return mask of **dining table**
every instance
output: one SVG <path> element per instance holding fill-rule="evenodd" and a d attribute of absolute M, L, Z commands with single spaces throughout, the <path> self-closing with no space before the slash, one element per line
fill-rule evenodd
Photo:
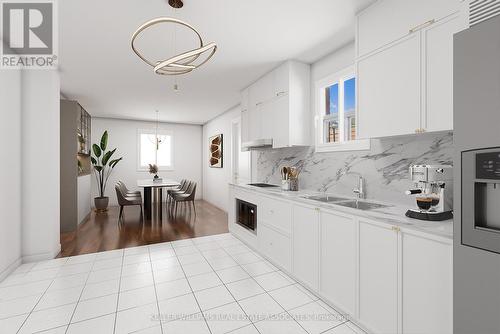
<path fill-rule="evenodd" d="M 144 212 L 146 220 L 151 220 L 153 208 L 158 211 L 161 219 L 162 215 L 163 189 L 166 188 L 167 189 L 177 187 L 181 184 L 175 180 L 165 179 L 158 180 L 146 179 L 141 179 L 136 181 L 139 188 L 143 188 L 144 192 L 144 198 L 143 196 L 144 206 Z M 153 189 L 158 191 L 158 196 L 157 201 L 153 200 Z"/>

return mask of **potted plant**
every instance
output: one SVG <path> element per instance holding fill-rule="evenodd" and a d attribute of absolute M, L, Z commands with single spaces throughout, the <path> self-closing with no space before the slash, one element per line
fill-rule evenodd
<path fill-rule="evenodd" d="M 123 158 L 111 159 L 117 148 L 106 152 L 108 140 L 108 133 L 106 130 L 102 136 L 99 145 L 95 144 L 92 145 L 92 150 L 93 156 L 91 156 L 91 161 L 93 166 L 93 170 L 96 177 L 99 192 L 99 196 L 94 198 L 96 211 L 106 211 L 109 203 L 109 197 L 104 196 L 108 180 L 112 172 L 116 166 Z"/>
<path fill-rule="evenodd" d="M 154 181 L 159 181 L 161 180 L 158 175 L 157 176 L 159 170 L 157 165 L 155 164 L 149 164 L 149 173 L 153 175 L 154 174 L 153 182 Z"/>

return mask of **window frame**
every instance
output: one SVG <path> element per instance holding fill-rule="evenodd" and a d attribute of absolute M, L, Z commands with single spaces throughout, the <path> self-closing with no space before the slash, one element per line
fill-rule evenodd
<path fill-rule="evenodd" d="M 142 172 L 146 171 L 147 172 L 149 171 L 149 167 L 141 166 L 141 135 L 144 134 L 156 135 L 156 129 L 152 128 L 146 129 L 142 129 L 137 129 L 137 134 L 136 138 L 137 142 L 137 171 Z M 158 166 L 159 171 L 174 171 L 174 135 L 173 131 L 169 130 L 162 129 L 158 129 L 158 135 L 170 136 L 170 152 L 171 156 L 170 159 L 171 163 L 170 166 Z M 157 161 L 157 156 L 156 159 Z"/>
<path fill-rule="evenodd" d="M 356 138 L 358 133 L 358 128 L 357 95 L 358 81 L 354 66 L 348 67 L 316 81 L 314 86 L 315 104 L 315 148 L 316 152 L 350 151 L 357 150 L 370 150 L 370 139 L 365 139 L 345 140 L 344 87 L 344 82 L 354 78 L 356 79 L 356 87 L 355 96 L 356 104 L 355 108 L 356 124 Z M 325 115 L 326 103 L 325 89 L 338 83 L 338 117 L 340 136 L 340 142 L 324 142 L 324 119 L 329 116 Z"/>

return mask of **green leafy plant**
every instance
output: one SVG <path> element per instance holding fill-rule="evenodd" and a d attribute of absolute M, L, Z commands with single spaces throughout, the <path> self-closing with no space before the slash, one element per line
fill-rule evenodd
<path fill-rule="evenodd" d="M 108 180 L 112 172 L 118 163 L 124 158 L 121 157 L 116 159 L 110 160 L 113 156 L 117 149 L 110 150 L 106 151 L 108 142 L 108 133 L 109 132 L 105 131 L 102 136 L 99 145 L 95 144 L 92 145 L 92 153 L 91 160 L 93 167 L 94 173 L 96 177 L 97 183 L 99 190 L 100 198 L 104 197 L 105 192 Z"/>

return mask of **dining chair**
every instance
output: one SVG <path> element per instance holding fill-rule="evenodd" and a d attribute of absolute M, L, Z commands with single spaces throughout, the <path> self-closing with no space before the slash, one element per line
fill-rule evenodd
<path fill-rule="evenodd" d="M 187 179 L 182 179 L 179 185 L 175 187 L 172 187 L 167 189 L 166 200 L 167 205 L 168 205 L 170 197 L 173 192 L 184 191 L 185 191 L 185 188 L 184 188 L 186 184 L 188 181 Z M 182 190 L 183 188 L 184 190 Z"/>
<path fill-rule="evenodd" d="M 143 220 L 143 214 L 142 197 L 140 194 L 137 196 L 126 196 L 122 191 L 122 189 L 119 184 L 116 184 L 115 187 L 118 203 L 120 207 L 119 222 L 120 223 L 122 222 L 123 212 L 123 208 L 126 206 L 140 206 L 141 211 L 140 215 L 141 219 L 142 222 Z"/>
<path fill-rule="evenodd" d="M 169 203 L 169 199 L 172 199 L 174 194 L 181 194 L 185 193 L 188 189 L 190 181 L 186 179 L 182 179 L 180 185 L 177 189 L 167 190 L 167 204 Z"/>
<path fill-rule="evenodd" d="M 186 191 L 183 193 L 174 193 L 172 194 L 172 198 L 174 202 L 174 216 L 177 216 L 177 212 L 178 204 L 181 203 L 186 203 L 191 204 L 193 205 L 193 209 L 196 217 L 196 211 L 195 204 L 194 199 L 195 201 L 196 187 L 197 186 L 196 182 L 189 181 L 188 187 Z"/>
<path fill-rule="evenodd" d="M 130 191 L 126 185 L 125 184 L 125 183 L 120 180 L 120 181 L 117 182 L 117 186 L 118 184 L 121 190 L 123 192 L 121 193 L 128 197 L 131 196 L 141 196 L 141 192 L 139 191 Z"/>

